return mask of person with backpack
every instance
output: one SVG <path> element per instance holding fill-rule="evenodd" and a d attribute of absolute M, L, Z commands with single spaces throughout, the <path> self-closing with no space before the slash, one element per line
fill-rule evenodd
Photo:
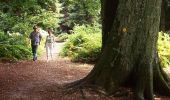
<path fill-rule="evenodd" d="M 53 52 L 54 44 L 55 41 L 53 33 L 52 35 L 52 31 L 49 27 L 48 32 L 48 34 L 46 38 L 45 45 L 46 51 L 47 60 L 48 62 L 49 58 L 50 55 L 51 59 L 53 59 L 53 54 L 52 56 Z"/>
<path fill-rule="evenodd" d="M 37 59 L 37 51 L 38 47 L 40 44 L 42 36 L 41 35 L 39 31 L 39 27 L 38 26 L 34 26 L 33 29 L 34 31 L 30 33 L 29 39 L 30 37 L 31 41 L 31 44 L 33 57 L 33 61 L 36 61 Z"/>

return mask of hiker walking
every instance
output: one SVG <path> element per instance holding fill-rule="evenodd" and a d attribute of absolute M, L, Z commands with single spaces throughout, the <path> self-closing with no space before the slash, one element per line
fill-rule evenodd
<path fill-rule="evenodd" d="M 34 26 L 33 29 L 34 31 L 30 33 L 29 39 L 30 37 L 31 41 L 31 44 L 33 57 L 33 61 L 36 61 L 37 59 L 37 53 L 38 45 L 40 45 L 41 39 L 42 37 L 40 33 L 39 32 L 39 27 L 38 26 Z"/>
<path fill-rule="evenodd" d="M 54 34 L 53 36 L 52 31 L 49 27 L 48 32 L 48 34 L 46 38 L 45 45 L 46 51 L 47 60 L 48 62 L 49 58 L 50 55 L 51 59 L 53 59 L 53 54 L 52 56 L 53 52 L 54 43 L 55 39 L 54 41 Z"/>

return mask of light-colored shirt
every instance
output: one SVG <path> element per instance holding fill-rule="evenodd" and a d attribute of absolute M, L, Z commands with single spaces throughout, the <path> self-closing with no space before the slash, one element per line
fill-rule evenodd
<path fill-rule="evenodd" d="M 51 35 L 50 37 L 49 34 L 46 38 L 46 43 L 53 43 L 54 41 L 54 36 Z"/>

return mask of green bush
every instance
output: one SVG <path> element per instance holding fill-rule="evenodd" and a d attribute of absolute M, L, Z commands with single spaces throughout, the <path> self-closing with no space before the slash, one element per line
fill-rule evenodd
<path fill-rule="evenodd" d="M 168 67 L 170 64 L 170 38 L 168 34 L 161 32 L 159 32 L 158 45 L 157 47 L 159 56 L 161 63 L 162 66 L 164 67 Z"/>
<path fill-rule="evenodd" d="M 78 27 L 78 26 L 73 30 L 74 34 L 70 35 L 63 49 L 61 54 L 62 56 L 66 56 L 71 57 L 72 60 L 75 61 L 79 61 L 88 62 L 95 61 L 98 57 L 100 53 L 101 45 L 101 32 L 99 31 L 95 31 L 98 30 L 93 27 L 93 28 L 89 26 L 88 27 L 82 26 Z"/>
<path fill-rule="evenodd" d="M 1 50 L 0 54 L 1 60 L 3 58 L 7 58 L 13 60 L 28 59 L 31 57 L 31 50 L 28 49 L 21 45 L 10 45 L 0 44 L 0 52 Z"/>
<path fill-rule="evenodd" d="M 66 56 L 71 57 L 72 60 L 77 61 L 84 61 L 86 62 L 91 61 L 95 61 L 99 55 L 101 47 L 101 36 L 99 28 L 97 29 L 93 28 L 89 26 L 88 27 L 84 26 L 76 26 L 74 30 L 73 29 L 74 34 L 70 35 L 61 53 L 62 56 Z M 159 32 L 159 36 L 158 40 L 157 45 L 158 52 L 161 63 L 161 64 L 163 67 L 167 67 L 170 66 L 170 38 L 168 34 L 161 32 Z"/>
<path fill-rule="evenodd" d="M 5 34 L 1 32 L 0 35 L 0 44 L 4 44 L 17 45 L 21 45 L 28 46 L 29 44 L 29 43 L 28 39 L 26 35 L 21 35 L 18 33 L 13 33 L 10 35 L 3 35 Z"/>
<path fill-rule="evenodd" d="M 13 33 L 12 35 L 4 35 L 4 33 L 0 32 L 0 52 L 1 50 L 0 55 L 0 59 L 5 59 L 3 58 L 13 60 L 28 59 L 30 58 L 32 54 L 31 53 L 31 49 L 30 47 L 28 38 L 24 35 L 21 35 Z"/>
<path fill-rule="evenodd" d="M 0 32 L 0 44 L 7 43 L 8 43 L 7 39 L 8 41 L 8 37 L 7 36 L 2 33 L 4 32 Z"/>
<path fill-rule="evenodd" d="M 93 26 L 87 25 L 78 26 L 78 25 L 73 28 L 73 33 L 78 34 L 76 33 L 87 34 L 93 34 L 97 33 L 101 34 L 101 31 L 100 26 L 101 25 L 97 24 Z"/>
<path fill-rule="evenodd" d="M 66 41 L 68 38 L 69 34 L 65 33 L 62 33 L 58 35 L 57 38 L 61 41 Z"/>

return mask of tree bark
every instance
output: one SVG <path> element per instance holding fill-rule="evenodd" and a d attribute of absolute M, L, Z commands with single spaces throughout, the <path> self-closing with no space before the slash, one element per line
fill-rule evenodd
<path fill-rule="evenodd" d="M 170 29 L 170 15 L 169 11 L 170 13 L 170 8 L 169 6 L 166 10 L 165 15 L 165 31 L 169 31 Z"/>
<path fill-rule="evenodd" d="M 103 49 L 99 61 L 95 65 L 93 69 L 85 78 L 81 80 L 81 84 L 89 84 L 96 85 L 105 89 L 108 93 L 112 93 L 118 88 L 127 84 L 135 89 L 135 100 L 154 100 L 153 96 L 154 92 L 164 93 L 166 95 L 170 96 L 170 88 L 168 84 L 169 79 L 163 70 L 161 69 L 156 48 L 157 41 L 160 22 L 161 10 L 161 6 L 162 0 L 109 0 L 103 0 L 102 3 L 103 35 Z M 112 8 L 114 3 L 114 7 L 116 8 Z"/>
<path fill-rule="evenodd" d="M 109 0 L 111 1 L 107 0 L 101 0 L 101 9 L 102 23 L 102 27 L 103 25 L 102 30 L 102 51 L 106 44 L 107 43 L 105 43 L 108 37 L 109 32 L 111 31 L 111 27 L 113 26 L 113 22 L 115 18 L 118 4 L 119 0 Z"/>
<path fill-rule="evenodd" d="M 162 0 L 162 5 L 161 9 L 162 7 L 161 12 L 161 16 L 160 27 L 160 31 L 161 31 L 165 32 L 170 30 L 170 12 L 169 14 L 170 10 L 170 1 L 168 0 Z"/>

